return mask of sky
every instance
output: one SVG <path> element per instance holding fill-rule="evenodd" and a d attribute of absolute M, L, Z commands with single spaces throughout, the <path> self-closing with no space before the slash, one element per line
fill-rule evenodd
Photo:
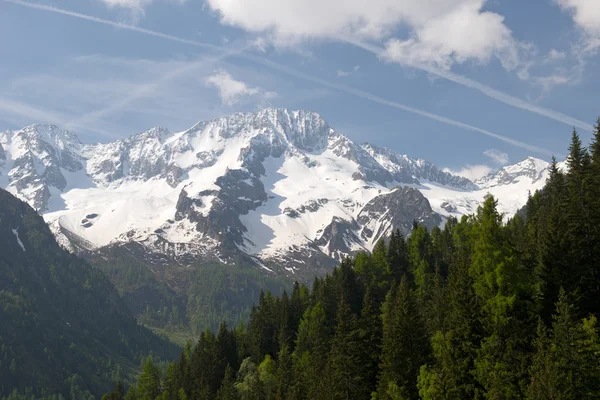
<path fill-rule="evenodd" d="M 174 132 L 185 130 L 197 122 L 237 112 L 252 112 L 268 106 L 317 111 L 336 130 L 357 142 L 369 142 L 417 158 L 422 158 L 473 179 L 501 166 L 532 156 L 548 160 L 553 155 L 564 158 L 573 127 L 587 143 L 600 109 L 600 0 L 117 0 L 0 0 L 0 130 L 16 129 L 35 123 L 52 123 L 75 132 L 84 143 L 113 141 L 160 125 Z"/>

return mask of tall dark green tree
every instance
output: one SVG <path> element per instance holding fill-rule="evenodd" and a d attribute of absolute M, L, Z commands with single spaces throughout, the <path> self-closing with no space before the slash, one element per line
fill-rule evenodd
<path fill-rule="evenodd" d="M 380 371 L 377 390 L 378 399 L 393 399 L 397 393 L 407 399 L 418 399 L 417 380 L 421 366 L 426 363 L 429 355 L 429 346 L 428 337 L 414 297 L 405 279 L 402 279 L 399 285 L 391 289 L 382 308 L 383 332 Z"/>
<path fill-rule="evenodd" d="M 360 339 L 358 328 L 358 323 L 357 316 L 342 296 L 338 307 L 336 328 L 329 354 L 327 369 L 327 378 L 329 382 L 327 389 L 330 399 L 361 399 L 368 398 L 370 392 L 363 376 L 363 361 L 361 358 L 361 347 L 363 344 Z"/>
<path fill-rule="evenodd" d="M 155 400 L 160 394 L 161 389 L 160 374 L 160 370 L 153 362 L 151 357 L 148 357 L 144 364 L 142 371 L 138 377 L 137 384 L 137 400 Z"/>
<path fill-rule="evenodd" d="M 526 373 L 527 360 L 519 350 L 522 341 L 527 342 L 518 329 L 521 325 L 516 312 L 520 306 L 518 302 L 527 288 L 527 280 L 521 264 L 509 244 L 502 227 L 502 217 L 497 210 L 497 201 L 490 195 L 478 210 L 478 214 L 473 227 L 474 243 L 470 273 L 472 277 L 476 296 L 481 305 L 481 320 L 486 335 L 481 344 L 476 361 L 476 377 L 480 385 L 484 388 L 483 395 L 489 399 L 515 398 L 521 395 L 521 381 Z"/>
<path fill-rule="evenodd" d="M 536 343 L 536 352 L 531 369 L 531 380 L 527 393 L 527 397 L 532 400 L 559 399 L 596 399 L 600 397 L 600 344 L 598 337 L 595 317 L 579 322 L 576 317 L 577 313 L 568 300 L 565 292 L 561 289 L 550 334 L 540 320 L 538 328 L 538 337 Z"/>
<path fill-rule="evenodd" d="M 389 245 L 387 254 L 388 258 L 388 263 L 392 277 L 398 284 L 403 276 L 408 277 L 409 270 L 408 259 L 408 252 L 405 238 L 399 229 L 397 229 L 390 234 Z"/>

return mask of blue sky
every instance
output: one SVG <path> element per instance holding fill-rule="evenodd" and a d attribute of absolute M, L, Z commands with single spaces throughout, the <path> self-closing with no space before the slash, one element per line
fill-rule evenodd
<path fill-rule="evenodd" d="M 550 154 L 564 155 L 572 127 L 577 127 L 585 141 L 589 141 L 591 126 L 600 112 L 600 4 L 595 0 L 303 0 L 67 0 L 0 0 L 0 130 L 17 128 L 34 123 L 54 123 L 78 133 L 83 142 L 109 141 L 160 125 L 175 131 L 186 129 L 198 121 L 240 111 L 252 111 L 268 106 L 318 111 L 334 128 L 358 142 L 367 141 L 473 176 L 532 155 L 549 160 Z"/>

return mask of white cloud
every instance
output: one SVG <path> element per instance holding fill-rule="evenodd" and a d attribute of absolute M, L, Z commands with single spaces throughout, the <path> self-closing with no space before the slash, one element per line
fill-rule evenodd
<path fill-rule="evenodd" d="M 137 9 L 142 10 L 144 7 L 152 2 L 152 0 L 100 0 L 109 7 L 119 7 L 133 9 Z"/>
<path fill-rule="evenodd" d="M 139 20 L 139 18 L 143 16 L 145 8 L 153 2 L 153 0 L 99 0 L 103 3 L 110 8 L 121 8 L 129 10 L 131 13 L 132 18 L 135 22 Z M 187 0 L 161 0 L 163 1 L 167 1 L 175 3 L 183 3 Z"/>
<path fill-rule="evenodd" d="M 489 149 L 483 152 L 483 154 L 490 158 L 493 162 L 500 165 L 504 165 L 508 163 L 509 159 L 509 158 L 508 154 L 500 151 L 496 149 Z"/>
<path fill-rule="evenodd" d="M 234 79 L 226 70 L 219 70 L 214 74 L 206 78 L 205 81 L 207 85 L 217 88 L 223 104 L 228 106 L 232 106 L 240 101 L 242 97 L 249 96 L 263 95 L 263 98 L 270 99 L 276 97 L 276 92 L 264 92 L 260 87 L 249 87 L 245 82 Z"/>
<path fill-rule="evenodd" d="M 533 82 L 541 87 L 544 93 L 548 93 L 555 87 L 574 83 L 578 83 L 579 78 L 574 76 L 572 77 L 567 76 L 556 73 L 551 75 L 545 76 L 539 76 L 534 78 Z"/>
<path fill-rule="evenodd" d="M 591 36 L 596 38 L 600 38 L 600 5 L 598 0 L 554 0 L 562 9 L 571 13 L 576 24 L 583 29 Z"/>
<path fill-rule="evenodd" d="M 487 0 L 373 0 L 366 2 L 362 0 L 253 0 L 207 0 L 208 5 L 219 14 L 223 23 L 237 26 L 252 32 L 268 32 L 280 43 L 296 42 L 302 39 L 336 39 L 347 37 L 386 41 L 390 59 L 409 64 L 424 63 L 446 68 L 453 64 L 473 60 L 486 63 L 492 56 L 497 56 L 507 69 L 514 69 L 521 64 L 521 53 L 526 47 L 515 41 L 502 16 L 482 9 Z M 391 34 L 397 27 L 408 28 L 410 35 L 406 38 L 392 38 Z"/>
<path fill-rule="evenodd" d="M 566 58 L 566 53 L 564 52 L 559 51 L 555 49 L 551 49 L 548 53 L 548 54 L 545 61 L 548 62 L 560 60 L 562 60 Z"/>
<path fill-rule="evenodd" d="M 354 74 L 358 71 L 360 67 L 359 65 L 355 65 L 352 69 L 348 71 L 340 69 L 337 70 L 337 76 L 340 77 L 346 77 Z"/>
<path fill-rule="evenodd" d="M 563 10 L 571 14 L 574 22 L 578 28 L 580 28 L 582 32 L 581 42 L 573 48 L 574 56 L 578 58 L 581 63 L 586 63 L 584 59 L 592 55 L 595 55 L 600 48 L 600 5 L 598 0 L 554 0 Z"/>
<path fill-rule="evenodd" d="M 466 165 L 465 167 L 459 170 L 452 170 L 448 168 L 445 168 L 444 171 L 455 175 L 464 177 L 472 181 L 479 179 L 489 174 L 493 169 L 486 165 Z"/>
<path fill-rule="evenodd" d="M 469 1 L 461 4 L 449 12 L 427 21 L 415 27 L 411 38 L 405 39 L 392 39 L 387 42 L 384 55 L 387 59 L 407 65 L 429 64 L 439 68 L 448 69 L 454 64 L 472 60 L 482 63 L 486 63 L 494 56 L 498 58 L 506 69 L 512 70 L 521 65 L 521 52 L 527 50 L 527 46 L 515 41 L 510 30 L 504 23 L 504 19 L 501 15 L 490 12 L 482 12 L 483 1 Z"/>

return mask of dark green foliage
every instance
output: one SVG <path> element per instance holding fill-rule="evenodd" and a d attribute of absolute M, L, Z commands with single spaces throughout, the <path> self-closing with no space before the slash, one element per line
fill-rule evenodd
<path fill-rule="evenodd" d="M 179 371 L 176 388 L 163 390 L 168 399 L 218 399 L 338 400 L 352 399 L 403 400 L 521 399 L 544 400 L 600 398 L 600 345 L 596 316 L 600 311 L 600 278 L 598 264 L 600 247 L 600 125 L 589 154 L 574 132 L 570 150 L 568 174 L 562 172 L 554 159 L 545 190 L 531 194 L 526 207 L 509 221 L 498 212 L 496 199 L 488 197 L 474 215 L 448 220 L 443 228 L 436 228 L 429 232 L 415 222 L 411 236 L 406 241 L 399 232 L 393 232 L 387 243 L 381 239 L 370 254 L 362 253 L 344 261 L 330 275 L 315 279 L 311 289 L 295 284 L 291 296 L 261 292 L 247 322 L 232 332 L 223 325 L 216 338 L 210 331 L 202 334 L 190 360 L 185 356 L 168 368 L 164 386 L 170 388 L 168 371 Z M 224 359 L 239 369 L 224 369 Z M 228 346 L 233 350 L 224 357 Z"/>
<path fill-rule="evenodd" d="M 270 291 L 278 295 L 291 286 L 287 280 L 268 276 L 253 268 L 218 264 L 205 264 L 189 267 L 183 267 L 178 265 L 150 266 L 139 259 L 136 255 L 139 250 L 125 247 L 117 247 L 104 250 L 89 261 L 108 275 L 125 302 L 141 323 L 160 332 L 164 332 L 181 345 L 192 337 L 197 338 L 200 333 L 207 329 L 217 331 L 222 320 L 233 326 L 248 319 L 252 309 L 252 305 L 258 297 L 261 290 Z"/>
<path fill-rule="evenodd" d="M 135 371 L 140 360 L 152 351 L 161 358 L 173 359 L 179 350 L 175 346 L 155 336 L 148 330 L 138 325 L 110 282 L 102 272 L 60 248 L 42 218 L 32 208 L 0 189 L 0 397 L 10 395 L 15 390 L 27 397 L 60 394 L 65 398 L 88 399 L 110 390 L 116 380 L 129 378 Z M 13 229 L 17 232 L 25 250 L 19 245 Z M 34 389 L 28 394 L 27 388 Z"/>
<path fill-rule="evenodd" d="M 380 371 L 377 390 L 379 399 L 393 399 L 389 392 L 391 386 L 406 399 L 418 399 L 417 383 L 420 367 L 427 362 L 429 354 L 429 342 L 425 327 L 417 308 L 416 302 L 406 280 L 402 279 L 398 287 L 392 287 L 386 298 L 382 310 L 383 332 Z"/>
<path fill-rule="evenodd" d="M 145 264 L 126 254 L 130 249 L 113 248 L 106 262 L 94 260 L 119 286 L 119 292 L 140 320 L 156 329 L 195 332 L 198 337 L 194 346 L 188 343 L 177 362 L 161 363 L 146 357 L 151 346 L 161 358 L 171 347 L 136 324 L 102 272 L 59 250 L 41 219 L 8 197 L 6 207 L 0 207 L 0 260 L 0 321 L 11 321 L 11 326 L 0 324 L 0 394 L 9 400 L 90 400 L 101 391 L 107 392 L 103 400 L 221 400 L 454 399 L 600 399 L 600 345 L 597 322 L 600 293 L 600 119 L 589 152 L 573 131 L 566 171 L 554 159 L 545 189 L 530 195 L 526 207 L 509 220 L 498 212 L 496 200 L 490 195 L 473 215 L 447 220 L 445 226 L 428 231 L 415 222 L 408 240 L 397 231 L 376 243 L 371 254 L 361 253 L 345 260 L 326 277 L 316 277 L 311 289 L 297 283 L 293 287 L 242 268 L 216 265 L 185 268 L 167 266 L 150 274 Z M 23 253 L 14 237 L 17 226 L 27 250 Z M 138 375 L 137 383 L 127 381 L 132 372 Z M 146 358 L 138 370 L 134 365 Z M 124 382 L 111 386 L 109 380 Z"/>
<path fill-rule="evenodd" d="M 569 302 L 565 293 L 561 291 L 556 307 L 556 313 L 553 318 L 552 330 L 549 334 L 541 321 L 538 325 L 538 337 L 536 341 L 536 351 L 531 369 L 531 381 L 527 393 L 527 397 L 532 400 L 545 399 L 597 399 L 600 395 L 600 343 L 597 332 L 596 318 L 585 319 L 581 322 L 577 320 L 574 308 Z"/>

